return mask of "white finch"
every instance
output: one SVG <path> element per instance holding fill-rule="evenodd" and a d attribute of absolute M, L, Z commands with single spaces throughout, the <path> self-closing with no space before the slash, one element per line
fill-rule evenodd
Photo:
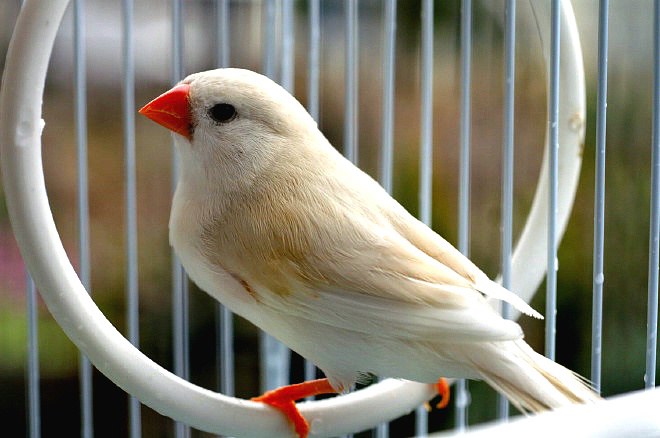
<path fill-rule="evenodd" d="M 283 410 L 303 437 L 310 429 L 295 408 L 294 399 L 324 392 L 343 392 L 367 374 L 433 383 L 441 376 L 482 379 L 506 396 L 519 410 L 535 412 L 571 404 L 598 400 L 598 396 L 576 374 L 535 352 L 524 341 L 520 325 L 500 317 L 486 301 L 490 297 L 505 301 L 529 316 L 542 317 L 517 296 L 494 282 L 449 243 L 411 215 L 375 181 L 347 160 L 332 147 L 302 105 L 280 86 L 262 75 L 242 69 L 221 69 L 193 74 L 140 110 L 142 114 L 175 132 L 174 138 L 182 166 L 170 217 L 170 241 L 191 279 L 204 291 L 317 365 L 328 378 L 275 390 L 257 399 Z"/>

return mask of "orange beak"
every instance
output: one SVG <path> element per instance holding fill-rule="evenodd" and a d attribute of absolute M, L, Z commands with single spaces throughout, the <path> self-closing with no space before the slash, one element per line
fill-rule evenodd
<path fill-rule="evenodd" d="M 139 113 L 144 115 L 159 124 L 191 140 L 192 136 L 191 129 L 191 119 L 188 99 L 190 86 L 189 84 L 180 84 L 159 96 L 140 109 Z"/>

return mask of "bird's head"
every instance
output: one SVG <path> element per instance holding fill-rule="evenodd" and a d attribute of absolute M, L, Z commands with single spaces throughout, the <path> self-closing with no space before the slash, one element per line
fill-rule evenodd
<path fill-rule="evenodd" d="M 295 154 L 305 153 L 304 145 L 317 143 L 308 141 L 309 137 L 319 135 L 316 124 L 299 102 L 284 89 L 268 78 L 249 70 L 226 68 L 192 74 L 171 89 L 144 106 L 139 112 L 175 133 L 174 138 L 182 158 L 183 176 L 201 175 L 207 180 L 219 177 L 226 183 L 228 179 L 255 177 L 260 171 Z"/>

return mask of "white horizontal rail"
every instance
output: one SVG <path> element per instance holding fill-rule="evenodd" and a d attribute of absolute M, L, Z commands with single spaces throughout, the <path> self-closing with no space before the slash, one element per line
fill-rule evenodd
<path fill-rule="evenodd" d="M 642 390 L 611 398 L 594 404 L 573 406 L 529 417 L 519 417 L 506 423 L 487 424 L 473 427 L 469 433 L 464 434 L 460 437 L 469 438 L 503 437 L 512 438 L 533 437 L 538 438 L 563 436 L 568 437 L 596 438 L 633 437 L 660 437 L 660 416 L 657 411 L 660 404 L 660 387 L 650 390 Z M 452 433 L 432 434 L 431 437 L 437 438 L 456 436 Z"/>
<path fill-rule="evenodd" d="M 280 413 L 261 404 L 229 397 L 198 387 L 168 372 L 132 346 L 98 309 L 83 287 L 64 250 L 52 217 L 45 187 L 41 154 L 41 106 L 46 73 L 53 42 L 68 0 L 27 0 L 21 10 L 9 48 L 0 97 L 0 133 L 1 159 L 7 204 L 13 229 L 23 256 L 50 311 L 71 340 L 89 357 L 96 367 L 119 386 L 158 412 L 205 431 L 236 436 L 287 436 L 291 430 Z M 300 404 L 301 413 L 310 420 L 313 436 L 336 435 L 364 429 L 409 412 L 434 394 L 433 386 L 402 381 L 389 380 L 346 396 Z M 562 34 L 562 53 L 568 61 L 562 61 L 561 81 L 562 89 L 560 114 L 567 119 L 560 120 L 560 195 L 559 203 L 558 228 L 563 231 L 572 203 L 580 165 L 580 150 L 584 133 L 584 78 L 582 73 L 580 48 L 570 3 L 562 1 L 561 27 L 568 30 Z M 529 302 L 543 276 L 543 263 L 539 262 L 537 275 L 518 279 L 522 272 L 530 273 L 529 262 L 521 271 L 518 260 L 543 260 L 544 248 L 533 244 L 544 239 L 545 222 L 529 220 L 521 242 L 514 253 L 513 288 Z M 543 1 L 534 2 L 541 26 L 542 39 L 547 40 L 547 31 L 542 24 L 550 16 Z M 533 209 L 542 218 L 547 217 L 544 211 L 546 202 L 536 200 Z M 547 178 L 542 174 L 536 196 L 547 186 Z M 530 240 L 525 235 L 535 236 L 529 248 Z"/>

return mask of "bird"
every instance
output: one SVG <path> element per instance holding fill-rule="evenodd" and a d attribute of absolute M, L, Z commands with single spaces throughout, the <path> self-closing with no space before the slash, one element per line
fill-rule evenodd
<path fill-rule="evenodd" d="M 591 403 L 600 399 L 587 381 L 572 371 L 535 352 L 524 340 L 522 329 L 516 322 L 502 318 L 488 302 L 497 299 L 532 317 L 543 318 L 522 299 L 494 281 L 440 235 L 409 213 L 380 184 L 340 154 L 320 131 L 315 121 L 295 97 L 266 76 L 240 68 L 223 68 L 191 74 L 140 109 L 140 113 L 172 131 L 180 165 L 180 175 L 173 198 L 169 226 L 170 243 L 192 281 L 208 294 L 315 364 L 326 378 L 278 388 L 253 399 L 283 411 L 298 436 L 307 437 L 310 426 L 295 407 L 295 400 L 324 393 L 343 393 L 374 375 L 435 384 L 446 406 L 449 394 L 445 377 L 481 379 L 505 396 L 521 412 L 534 413 L 577 403 Z"/>

